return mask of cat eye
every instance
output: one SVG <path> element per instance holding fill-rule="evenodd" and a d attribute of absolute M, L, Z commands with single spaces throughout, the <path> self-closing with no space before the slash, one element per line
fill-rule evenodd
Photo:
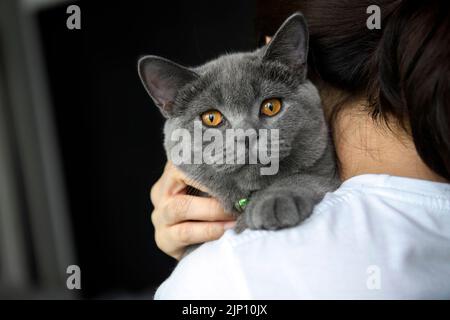
<path fill-rule="evenodd" d="M 264 100 L 261 106 L 261 113 L 265 115 L 270 117 L 276 115 L 281 109 L 281 100 L 277 98 L 272 98 L 270 99 Z"/>
<path fill-rule="evenodd" d="M 221 124 L 223 120 L 223 116 L 219 111 L 215 110 L 210 110 L 206 112 L 204 112 L 201 116 L 202 122 L 207 126 L 211 127 L 215 127 Z"/>

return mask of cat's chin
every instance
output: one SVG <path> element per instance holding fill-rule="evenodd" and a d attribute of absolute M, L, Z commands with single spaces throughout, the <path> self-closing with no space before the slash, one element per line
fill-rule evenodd
<path fill-rule="evenodd" d="M 260 173 L 261 166 L 259 165 L 237 164 L 233 164 L 235 165 L 228 165 L 214 166 L 214 168 L 217 174 L 222 175 L 234 175 L 234 176 L 238 175 L 244 177 L 249 177 L 260 176 L 259 171 Z"/>
<path fill-rule="evenodd" d="M 223 164 L 221 165 L 214 165 L 214 167 L 213 167 L 216 172 L 221 174 L 228 173 L 233 173 L 238 171 L 242 169 L 245 165 L 246 164 L 235 164 L 229 165 L 231 164 Z"/>

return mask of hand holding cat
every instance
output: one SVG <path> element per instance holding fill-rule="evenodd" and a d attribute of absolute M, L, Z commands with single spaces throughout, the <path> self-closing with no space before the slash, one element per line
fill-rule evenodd
<path fill-rule="evenodd" d="M 150 193 L 151 200 L 154 207 L 151 217 L 155 230 L 155 240 L 157 245 L 162 251 L 176 259 L 180 259 L 185 251 L 187 246 L 217 239 L 221 237 L 225 230 L 234 227 L 234 223 L 232 216 L 226 213 L 216 199 L 186 195 L 187 179 L 182 172 L 177 169 L 174 165 L 168 162 L 161 177 L 153 186 Z M 208 192 L 203 187 L 196 185 L 194 187 L 205 192 Z"/>

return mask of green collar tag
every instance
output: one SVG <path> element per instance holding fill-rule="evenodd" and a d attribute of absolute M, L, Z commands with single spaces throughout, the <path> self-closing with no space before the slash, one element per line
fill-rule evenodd
<path fill-rule="evenodd" d="M 249 203 L 249 199 L 247 198 L 243 198 L 235 202 L 235 207 L 238 212 L 243 212 L 245 208 L 248 204 Z"/>

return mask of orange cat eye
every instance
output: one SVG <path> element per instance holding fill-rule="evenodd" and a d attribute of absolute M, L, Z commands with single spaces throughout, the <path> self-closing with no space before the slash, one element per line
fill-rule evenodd
<path fill-rule="evenodd" d="M 223 120 L 223 116 L 219 111 L 215 110 L 210 110 L 206 112 L 204 112 L 201 116 L 202 122 L 207 126 L 211 127 L 215 127 L 221 124 Z"/>
<path fill-rule="evenodd" d="M 275 115 L 278 114 L 281 109 L 281 104 L 282 106 L 281 100 L 277 98 L 273 98 L 265 100 L 264 100 L 262 104 L 261 105 L 261 113 L 265 115 L 270 117 Z"/>

